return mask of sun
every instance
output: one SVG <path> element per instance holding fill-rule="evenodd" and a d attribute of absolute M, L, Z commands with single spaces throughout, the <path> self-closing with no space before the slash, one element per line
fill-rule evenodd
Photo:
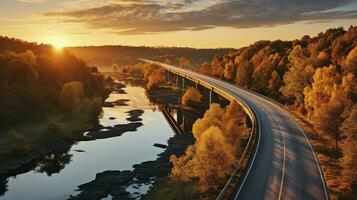
<path fill-rule="evenodd" d="M 60 51 L 64 50 L 63 49 L 66 45 L 66 43 L 64 39 L 60 38 L 51 38 L 50 42 L 49 43 L 53 46 L 55 50 Z"/>
<path fill-rule="evenodd" d="M 54 49 L 57 51 L 62 51 L 63 49 L 63 45 L 53 44 Z"/>

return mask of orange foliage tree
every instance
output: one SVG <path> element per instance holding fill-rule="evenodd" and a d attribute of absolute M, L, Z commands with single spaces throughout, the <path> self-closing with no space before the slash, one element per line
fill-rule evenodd
<path fill-rule="evenodd" d="M 182 68 L 187 69 L 192 67 L 191 61 L 186 57 L 181 57 L 177 58 L 177 59 L 179 63 L 179 66 Z"/>
<path fill-rule="evenodd" d="M 170 159 L 173 164 L 173 167 L 171 173 L 172 178 L 186 182 L 191 180 L 198 179 L 198 189 L 203 192 L 212 191 L 217 191 L 225 183 L 227 178 L 232 171 L 237 160 L 237 155 L 241 138 L 248 133 L 249 129 L 244 124 L 245 115 L 241 108 L 236 102 L 233 102 L 224 109 L 217 104 L 211 104 L 210 108 L 206 112 L 203 118 L 196 121 L 193 126 L 192 132 L 196 140 L 195 144 L 188 147 L 184 155 L 180 157 L 173 155 Z"/>
<path fill-rule="evenodd" d="M 154 69 L 148 78 L 148 82 L 147 86 L 148 90 L 151 90 L 156 87 L 156 86 L 165 82 L 165 70 L 161 68 L 157 69 Z"/>
<path fill-rule="evenodd" d="M 312 87 L 308 86 L 304 89 L 305 103 L 310 119 L 319 130 L 328 134 L 335 139 L 335 146 L 336 150 L 341 135 L 340 128 L 353 103 L 352 100 L 352 96 L 357 90 L 357 81 L 353 74 L 347 74 L 346 76 L 342 76 L 337 70 L 335 66 L 331 65 L 332 66 L 317 69 L 313 77 Z"/>
<path fill-rule="evenodd" d="M 347 139 L 346 140 L 343 145 L 345 150 L 343 160 L 345 167 L 343 171 L 344 176 L 347 177 L 348 181 L 352 184 L 357 184 L 357 153 L 356 149 L 357 143 L 357 103 L 355 103 L 350 114 L 346 119 L 344 122 L 341 127 L 341 131 L 346 134 Z"/>
<path fill-rule="evenodd" d="M 194 88 L 193 87 L 189 87 L 186 91 L 182 97 L 182 104 L 185 105 L 196 105 L 194 104 L 200 102 L 202 98 L 202 94 Z"/>

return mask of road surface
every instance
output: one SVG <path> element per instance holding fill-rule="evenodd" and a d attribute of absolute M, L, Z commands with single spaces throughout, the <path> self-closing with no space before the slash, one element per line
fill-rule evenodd
<path fill-rule="evenodd" d="M 320 200 L 329 199 L 328 191 L 326 187 L 323 175 L 310 143 L 304 133 L 299 127 L 295 121 L 289 114 L 276 104 L 258 95 L 223 81 L 188 70 L 186 70 L 166 64 L 143 59 L 143 61 L 157 64 L 169 70 L 178 72 L 182 75 L 190 76 L 208 83 L 214 87 L 224 91 L 238 98 L 243 101 L 254 110 L 259 121 L 261 129 L 260 133 L 260 139 L 255 152 L 253 153 L 254 159 L 249 166 L 242 183 L 234 194 L 234 199 L 247 200 L 277 199 L 298 200 Z"/>

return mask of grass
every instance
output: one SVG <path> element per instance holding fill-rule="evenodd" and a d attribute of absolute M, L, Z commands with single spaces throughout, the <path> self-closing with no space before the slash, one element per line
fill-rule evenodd
<path fill-rule="evenodd" d="M 85 131 L 92 128 L 95 123 L 91 122 L 87 112 L 83 112 L 80 108 L 71 115 L 66 114 L 62 112 L 55 112 L 47 115 L 43 120 L 37 121 L 33 121 L 21 123 L 11 127 L 3 128 L 0 132 L 0 141 L 0 171 L 6 170 L 10 168 L 14 168 L 22 164 L 26 163 L 42 154 L 50 150 L 43 149 L 39 147 L 37 142 L 39 138 L 41 133 L 45 130 L 47 126 L 50 122 L 54 122 L 60 126 L 67 133 L 71 134 Z M 32 151 L 26 155 L 20 156 L 13 156 L 7 152 L 11 146 L 11 135 L 8 133 L 13 130 L 24 136 L 28 142 L 31 147 Z"/>
<path fill-rule="evenodd" d="M 200 197 L 199 193 L 193 191 L 193 187 L 194 188 L 196 183 L 192 181 L 187 183 L 173 181 L 168 177 L 163 177 L 165 178 L 160 178 L 156 180 L 153 186 L 149 192 L 145 195 L 143 199 L 146 200 L 155 200 L 159 199 L 168 200 L 187 200 L 193 200 L 200 199 Z"/>

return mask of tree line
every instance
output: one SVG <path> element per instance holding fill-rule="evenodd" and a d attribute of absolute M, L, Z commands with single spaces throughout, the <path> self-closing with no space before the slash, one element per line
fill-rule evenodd
<path fill-rule="evenodd" d="M 225 54 L 233 49 L 224 48 L 218 49 L 197 49 L 193 48 L 173 47 L 165 47 L 127 46 L 117 45 L 115 46 L 111 45 L 106 46 L 102 46 L 94 47 L 96 46 L 74 47 L 68 48 L 68 50 L 78 57 L 83 59 L 89 63 L 100 66 L 106 67 L 110 67 L 114 63 L 120 66 L 130 65 L 134 65 L 140 62 L 137 58 L 145 58 L 158 60 L 163 61 L 166 59 L 172 60 L 174 65 L 179 62 L 176 58 L 185 57 L 189 59 L 194 64 L 198 64 L 203 62 L 208 61 L 216 54 Z"/>
<path fill-rule="evenodd" d="M 86 62 L 74 56 L 67 51 L 59 52 L 55 51 L 52 46 L 43 44 L 29 43 L 21 40 L 4 37 L 0 37 L 0 126 L 18 123 L 27 120 L 33 120 L 40 119 L 52 111 L 57 111 L 61 108 L 66 112 L 70 110 L 80 98 L 84 97 L 89 99 L 106 96 L 108 92 L 104 85 L 104 78 L 98 71 L 96 67 L 89 66 Z"/>
<path fill-rule="evenodd" d="M 357 151 L 355 147 L 357 142 L 357 26 L 351 26 L 347 31 L 342 28 L 330 29 L 313 37 L 307 36 L 291 41 L 259 41 L 249 46 L 231 52 L 223 56 L 215 56 L 211 63 L 204 63 L 195 68 L 198 72 L 229 81 L 238 85 L 270 97 L 288 106 L 304 115 L 321 136 L 327 136 L 331 140 L 330 148 L 339 151 L 343 151 L 343 172 L 350 183 L 351 189 L 356 183 L 357 177 L 356 173 L 357 167 Z"/>

